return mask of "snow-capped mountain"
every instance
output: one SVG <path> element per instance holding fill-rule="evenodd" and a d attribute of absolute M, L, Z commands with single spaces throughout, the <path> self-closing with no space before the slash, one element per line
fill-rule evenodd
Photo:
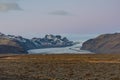
<path fill-rule="evenodd" d="M 6 35 L 2 33 L 0 33 L 0 47 L 1 45 L 0 52 L 1 50 L 3 45 L 7 46 L 11 47 L 10 46 L 19 48 L 23 50 L 22 52 L 27 52 L 27 50 L 34 49 L 44 48 L 57 47 L 63 47 L 70 46 L 74 45 L 73 41 L 70 41 L 65 37 L 62 38 L 60 35 L 50 35 L 52 34 L 48 35 L 47 36 L 46 34 L 44 38 L 34 38 L 30 39 L 24 38 L 21 36 L 10 35 Z M 13 51 L 11 52 L 14 52 L 14 49 L 12 49 Z M 5 50 L 5 47 L 4 48 Z"/>

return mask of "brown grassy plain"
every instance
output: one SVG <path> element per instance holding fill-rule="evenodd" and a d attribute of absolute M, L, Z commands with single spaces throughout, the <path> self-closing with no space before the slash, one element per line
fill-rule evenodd
<path fill-rule="evenodd" d="M 37 55 L 1 55 L 0 58 L 0 80 L 120 80 L 120 54 L 58 54 L 44 55 L 41 54 Z"/>

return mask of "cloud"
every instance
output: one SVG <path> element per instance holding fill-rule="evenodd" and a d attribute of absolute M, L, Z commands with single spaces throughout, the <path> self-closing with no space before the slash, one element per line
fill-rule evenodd
<path fill-rule="evenodd" d="M 1 0 L 0 1 L 0 11 L 2 12 L 12 10 L 21 10 L 20 6 L 15 2 L 18 0 L 3 0 L 5 1 Z"/>
<path fill-rule="evenodd" d="M 60 15 L 65 16 L 71 14 L 69 12 L 62 10 L 58 10 L 48 13 L 51 15 Z"/>

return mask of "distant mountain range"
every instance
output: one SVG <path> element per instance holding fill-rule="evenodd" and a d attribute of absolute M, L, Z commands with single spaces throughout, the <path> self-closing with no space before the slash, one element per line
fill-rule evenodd
<path fill-rule="evenodd" d="M 77 43 L 70 41 L 65 37 L 63 37 L 59 35 L 53 35 L 49 34 L 44 36 L 46 37 L 42 38 L 35 38 L 35 37 L 31 39 L 24 38 L 21 36 L 10 35 L 6 35 L 2 33 L 0 33 L 0 52 L 1 54 L 10 53 L 24 54 L 25 53 L 27 54 L 28 52 L 26 51 L 33 49 L 49 48 L 58 47 L 63 47 L 72 46 Z M 90 39 L 84 42 L 81 48 L 82 50 L 86 50 L 96 53 L 120 53 L 120 33 L 115 33 L 113 34 L 104 34 L 92 39 Z"/>
<path fill-rule="evenodd" d="M 2 33 L 0 33 L 0 53 L 21 53 L 19 54 L 23 53 L 27 53 L 28 50 L 33 49 L 47 48 L 54 47 L 65 47 L 74 45 L 73 41 L 69 41 L 66 37 L 61 38 L 63 37 L 59 35 L 50 35 L 52 34 L 48 35 L 44 35 L 46 36 L 43 38 L 34 38 L 30 39 L 24 38 L 21 36 L 10 35 L 6 35 Z"/>

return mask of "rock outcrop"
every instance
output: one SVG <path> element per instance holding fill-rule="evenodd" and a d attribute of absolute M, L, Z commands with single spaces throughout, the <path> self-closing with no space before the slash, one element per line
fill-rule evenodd
<path fill-rule="evenodd" d="M 36 46 L 36 48 L 42 48 L 55 47 L 61 47 L 72 46 L 73 45 L 73 41 L 69 41 L 66 37 L 63 38 L 59 35 L 53 36 L 55 35 L 45 35 L 45 37 L 43 38 L 32 38 L 31 40 Z"/>
<path fill-rule="evenodd" d="M 30 39 L 24 38 L 21 36 L 7 35 L 0 33 L 0 53 L 27 53 L 27 50 L 34 49 L 44 48 L 57 47 L 62 47 L 71 46 L 75 44 L 71 41 L 70 41 L 65 37 L 63 38 L 59 35 L 53 36 L 55 35 L 45 35 L 45 37 L 43 38 L 34 38 Z"/>
<path fill-rule="evenodd" d="M 97 37 L 93 39 L 87 40 L 89 41 L 84 42 L 81 48 L 83 50 L 88 50 L 92 52 L 99 53 L 120 53 L 120 33 L 116 33 L 112 34 L 104 34 Z"/>

